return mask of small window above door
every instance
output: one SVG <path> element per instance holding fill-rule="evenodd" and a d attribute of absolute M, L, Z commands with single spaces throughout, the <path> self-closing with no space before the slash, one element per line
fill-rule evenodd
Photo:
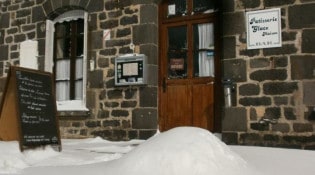
<path fill-rule="evenodd" d="M 185 16 L 189 16 L 197 14 L 205 13 L 210 13 L 214 12 L 217 8 L 216 5 L 215 0 L 168 0 L 167 2 L 167 0 L 163 2 L 163 8 L 166 10 L 163 10 L 165 14 L 161 14 L 165 17 L 162 18 L 168 18 L 168 19 Z"/>

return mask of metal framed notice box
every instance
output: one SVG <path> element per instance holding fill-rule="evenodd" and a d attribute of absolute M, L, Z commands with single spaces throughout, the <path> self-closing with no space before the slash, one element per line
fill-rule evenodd
<path fill-rule="evenodd" d="M 276 9 L 272 9 L 255 11 L 246 12 L 247 34 L 247 49 L 254 49 L 267 48 L 280 47 L 282 46 L 281 29 L 281 9 L 279 8 L 274 8 Z"/>
<path fill-rule="evenodd" d="M 134 85 L 139 85 L 146 84 L 147 82 L 147 58 L 145 55 L 141 54 L 136 54 L 138 55 L 128 55 L 117 57 L 115 60 L 115 86 Z"/>

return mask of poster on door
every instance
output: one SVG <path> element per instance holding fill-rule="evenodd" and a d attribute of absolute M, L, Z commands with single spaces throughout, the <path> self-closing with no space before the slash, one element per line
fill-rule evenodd
<path fill-rule="evenodd" d="M 254 49 L 267 48 L 280 47 L 282 46 L 281 29 L 281 9 L 279 8 L 274 8 L 276 9 L 272 9 L 255 11 L 246 12 L 247 34 L 247 49 Z"/>

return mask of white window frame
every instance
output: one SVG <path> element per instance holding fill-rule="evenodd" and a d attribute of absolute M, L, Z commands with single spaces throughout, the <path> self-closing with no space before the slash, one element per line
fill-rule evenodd
<path fill-rule="evenodd" d="M 60 23 L 64 21 L 69 21 L 79 19 L 84 19 L 84 36 L 83 59 L 83 78 L 82 99 L 78 100 L 56 101 L 58 111 L 88 111 L 87 107 L 86 106 L 86 95 L 87 73 L 87 43 L 88 17 L 88 13 L 82 10 L 74 10 L 63 13 L 59 16 L 53 20 L 46 20 L 46 30 L 45 61 L 45 71 L 50 72 L 52 73 L 54 64 L 53 57 L 54 47 L 53 49 L 54 43 L 54 34 L 55 30 L 54 27 L 56 23 Z"/>

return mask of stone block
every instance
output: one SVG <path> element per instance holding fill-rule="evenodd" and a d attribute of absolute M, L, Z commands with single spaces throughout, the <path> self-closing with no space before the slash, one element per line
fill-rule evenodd
<path fill-rule="evenodd" d="M 89 1 L 87 8 L 88 11 L 90 12 L 94 12 L 103 11 L 104 9 L 104 1 L 100 0 L 96 1 L 95 0 L 93 1 Z"/>
<path fill-rule="evenodd" d="M 235 12 L 233 13 L 229 13 L 223 14 L 223 18 L 222 20 L 223 26 L 222 24 L 223 31 L 223 35 L 234 35 L 241 34 L 246 31 L 245 24 L 245 16 L 244 12 Z"/>
<path fill-rule="evenodd" d="M 258 58 L 256 59 L 251 59 L 250 62 L 250 68 L 260 68 L 269 67 L 270 65 L 270 60 L 267 58 Z"/>
<path fill-rule="evenodd" d="M 137 89 L 133 88 L 135 89 L 132 88 L 130 88 L 124 91 L 125 97 L 124 95 L 125 99 L 136 99 L 137 97 L 137 91 L 138 93 Z"/>
<path fill-rule="evenodd" d="M 239 88 L 239 95 L 244 96 L 258 95 L 260 92 L 260 86 L 257 84 L 242 84 L 244 85 L 240 85 Z"/>
<path fill-rule="evenodd" d="M 145 54 L 147 56 L 148 60 L 148 64 L 158 65 L 158 48 L 156 44 L 141 44 L 140 47 L 140 53 Z"/>
<path fill-rule="evenodd" d="M 307 55 L 303 56 L 291 56 L 291 78 L 294 80 L 313 79 L 314 79 L 315 61 L 315 56 Z"/>
<path fill-rule="evenodd" d="M 14 41 L 15 43 L 19 43 L 25 41 L 26 39 L 26 35 L 24 34 L 16 34 L 14 37 Z"/>
<path fill-rule="evenodd" d="M 4 65 L 3 62 L 0 62 L 0 78 L 1 76 L 0 81 L 0 92 L 3 92 L 4 90 L 4 89 L 6 82 L 6 77 L 3 77 L 4 70 L 3 65 Z M 1 97 L 0 99 L 2 99 Z"/>
<path fill-rule="evenodd" d="M 263 86 L 263 90 L 264 94 L 269 95 L 278 95 L 291 94 L 295 91 L 298 90 L 298 86 L 296 82 L 268 82 L 270 83 L 265 83 Z"/>
<path fill-rule="evenodd" d="M 255 80 L 260 82 L 268 80 L 286 80 L 287 78 L 287 70 L 285 69 L 272 69 L 268 70 L 259 70 L 255 71 L 250 74 L 250 79 Z"/>
<path fill-rule="evenodd" d="M 239 104 L 245 106 L 267 106 L 271 105 L 271 98 L 267 97 L 246 97 L 244 98 L 240 98 L 239 100 Z"/>
<path fill-rule="evenodd" d="M 97 116 L 98 119 L 102 119 L 109 118 L 109 111 L 105 110 L 99 110 Z"/>
<path fill-rule="evenodd" d="M 124 108 L 135 108 L 137 105 L 137 101 L 124 101 L 121 103 L 121 107 Z"/>
<path fill-rule="evenodd" d="M 247 9 L 250 8 L 255 8 L 259 7 L 261 3 L 260 0 L 240 0 L 240 1 L 242 4 L 243 8 Z"/>
<path fill-rule="evenodd" d="M 109 90 L 107 91 L 107 95 L 108 99 L 121 99 L 123 96 L 122 91 L 123 93 L 123 91 L 119 89 L 115 89 L 113 90 Z"/>
<path fill-rule="evenodd" d="M 131 35 L 131 28 L 129 27 L 121 29 L 117 29 L 116 36 L 118 38 L 126 37 L 127 36 Z"/>
<path fill-rule="evenodd" d="M 109 67 L 109 58 L 99 58 L 97 61 L 97 63 L 98 67 L 102 68 L 106 68 Z"/>
<path fill-rule="evenodd" d="M 293 123 L 293 130 L 296 132 L 312 132 L 314 131 L 312 123 Z"/>
<path fill-rule="evenodd" d="M 132 3 L 131 4 L 135 5 L 140 4 L 152 4 L 152 3 L 156 4 L 161 0 L 128 0 Z"/>
<path fill-rule="evenodd" d="M 284 133 L 286 133 L 290 132 L 290 128 L 289 124 L 285 123 L 278 123 L 271 126 L 272 127 L 272 131 L 276 131 Z"/>
<path fill-rule="evenodd" d="M 94 130 L 96 131 L 92 131 L 91 134 L 92 136 L 96 137 L 98 136 L 108 140 L 113 140 L 112 135 L 112 131 L 110 130 Z"/>
<path fill-rule="evenodd" d="M 224 111 L 222 123 L 222 131 L 247 131 L 247 116 L 246 114 L 247 112 L 245 108 L 225 108 Z"/>
<path fill-rule="evenodd" d="M 129 130 L 128 133 L 128 137 L 130 140 L 135 139 L 139 139 L 138 132 L 137 130 Z"/>
<path fill-rule="evenodd" d="M 4 61 L 10 59 L 8 58 L 9 54 L 9 49 L 8 45 L 1 45 L 0 48 L 1 52 L 0 53 L 0 61 Z"/>
<path fill-rule="evenodd" d="M 244 133 L 240 134 L 240 141 L 242 144 L 253 145 L 258 144 L 256 143 L 261 143 L 262 141 L 262 136 L 260 134 L 256 133 Z"/>
<path fill-rule="evenodd" d="M 120 56 L 121 55 L 133 53 L 133 52 L 130 48 L 129 46 L 128 46 L 123 47 L 119 48 L 118 52 Z"/>
<path fill-rule="evenodd" d="M 139 22 L 138 17 L 137 15 L 132 15 L 134 16 L 123 16 L 120 20 L 120 25 L 124 26 L 128 25 L 137 24 Z"/>
<path fill-rule="evenodd" d="M 108 48 L 110 49 L 105 49 L 100 51 L 100 55 L 107 56 L 112 56 L 116 55 L 117 51 L 117 49 L 115 48 Z"/>
<path fill-rule="evenodd" d="M 296 120 L 297 118 L 297 116 L 296 116 L 294 108 L 291 108 L 288 107 L 284 108 L 284 115 L 287 120 Z"/>
<path fill-rule="evenodd" d="M 273 61 L 273 65 L 275 68 L 284 67 L 288 66 L 288 57 L 284 56 L 282 57 L 272 57 Z"/>
<path fill-rule="evenodd" d="M 129 116 L 129 112 L 126 110 L 113 110 L 111 113 L 112 116 L 115 117 L 128 117 Z"/>
<path fill-rule="evenodd" d="M 267 7 L 271 7 L 280 6 L 293 4 L 296 0 L 264 0 L 264 6 Z"/>
<path fill-rule="evenodd" d="M 266 142 L 269 142 L 276 143 L 280 141 L 280 136 L 277 135 L 267 134 L 263 136 L 263 140 Z"/>
<path fill-rule="evenodd" d="M 277 96 L 275 97 L 274 98 L 274 102 L 276 106 L 284 105 L 288 105 L 289 99 L 288 101 L 288 97 Z"/>
<path fill-rule="evenodd" d="M 158 120 L 157 111 L 156 109 L 140 108 L 136 109 L 135 108 L 132 112 L 132 128 L 137 129 L 157 129 L 158 124 Z"/>
<path fill-rule="evenodd" d="M 158 66 L 156 65 L 148 65 L 148 80 L 147 84 L 153 86 L 157 86 L 158 80 Z"/>
<path fill-rule="evenodd" d="M 254 121 L 257 120 L 258 116 L 257 115 L 256 109 L 254 108 L 250 108 L 250 120 Z"/>
<path fill-rule="evenodd" d="M 23 9 L 16 11 L 16 18 L 21 18 L 26 17 L 31 15 L 31 9 L 27 8 L 29 9 Z"/>
<path fill-rule="evenodd" d="M 46 20 L 46 14 L 44 12 L 43 8 L 40 6 L 36 6 L 32 8 L 32 22 L 34 23 L 44 21 Z"/>
<path fill-rule="evenodd" d="M 110 40 L 106 41 L 106 47 L 113 47 L 117 46 L 120 47 L 128 45 L 129 48 L 129 43 L 130 45 L 131 41 L 130 39 L 117 39 L 115 40 Z"/>
<path fill-rule="evenodd" d="M 252 57 L 256 56 L 260 54 L 260 50 L 256 49 L 249 50 L 245 49 L 246 50 L 240 50 L 240 55 L 251 57 Z"/>
<path fill-rule="evenodd" d="M 220 1 L 220 6 L 222 10 L 222 12 L 233 12 L 235 9 L 235 1 L 233 0 L 220 0 L 219 3 Z"/>
<path fill-rule="evenodd" d="M 288 21 L 290 21 L 289 25 L 290 29 L 294 29 L 309 28 L 314 27 L 315 24 L 314 15 L 313 15 L 315 7 L 315 3 L 306 3 L 308 4 L 303 4 L 299 5 L 289 6 L 288 11 L 289 11 L 288 16 Z"/>
<path fill-rule="evenodd" d="M 100 25 L 101 29 L 110 29 L 115 28 L 119 26 L 119 21 L 116 19 L 110 19 L 103 22 L 100 22 Z"/>
<path fill-rule="evenodd" d="M 284 141 L 293 145 L 293 144 L 297 144 L 306 143 L 307 141 L 307 137 L 305 136 L 292 136 L 286 135 L 288 136 L 283 136 L 283 139 Z"/>
<path fill-rule="evenodd" d="M 315 53 L 315 36 L 314 38 L 315 33 L 315 29 L 305 29 L 304 31 L 303 29 L 302 38 L 302 53 Z"/>
<path fill-rule="evenodd" d="M 133 30 L 132 28 L 133 34 L 133 40 L 134 44 L 138 45 L 141 44 L 145 44 L 150 43 L 157 44 L 158 39 L 158 35 L 154 35 L 159 32 L 156 24 L 142 24 L 140 25 L 133 26 Z"/>
<path fill-rule="evenodd" d="M 101 126 L 101 122 L 100 121 L 96 121 L 88 120 L 90 121 L 86 121 L 85 124 L 86 127 L 91 128 L 100 127 Z"/>
<path fill-rule="evenodd" d="M 263 52 L 265 56 L 280 55 L 294 54 L 297 52 L 297 49 L 294 44 L 283 44 L 282 47 L 274 48 L 269 48 L 263 49 Z"/>
<path fill-rule="evenodd" d="M 109 69 L 108 68 L 106 77 L 114 77 L 115 73 L 115 70 L 113 69 Z"/>
<path fill-rule="evenodd" d="M 268 119 L 279 119 L 281 116 L 281 109 L 278 107 L 268 107 L 270 108 L 266 108 L 265 111 L 264 117 Z"/>
<path fill-rule="evenodd" d="M 144 140 L 148 139 L 156 134 L 157 131 L 155 130 L 140 130 L 139 133 L 139 139 L 143 139 Z"/>
<path fill-rule="evenodd" d="M 53 10 L 52 6 L 51 1 L 45 1 L 42 6 L 45 14 L 47 14 L 47 18 L 52 20 L 52 18 L 53 20 L 55 16 L 54 16 L 52 12 L 53 12 Z"/>
<path fill-rule="evenodd" d="M 222 132 L 222 141 L 228 145 L 235 145 L 239 144 L 238 137 L 238 133 L 236 132 Z"/>
<path fill-rule="evenodd" d="M 1 29 L 9 28 L 10 24 L 10 13 L 1 13 L 0 28 Z"/>
<path fill-rule="evenodd" d="M 119 107 L 119 103 L 117 102 L 105 102 L 105 107 L 112 108 L 114 108 Z"/>
<path fill-rule="evenodd" d="M 236 40 L 234 36 L 230 37 L 224 37 L 223 40 L 224 47 L 223 52 L 223 58 L 225 59 L 232 58 L 236 58 L 236 49 L 235 51 Z"/>
<path fill-rule="evenodd" d="M 115 79 L 113 78 L 111 79 L 110 79 L 105 82 L 106 88 L 114 88 L 115 86 Z"/>
<path fill-rule="evenodd" d="M 89 41 L 92 41 L 89 44 L 90 49 L 99 49 L 103 48 L 103 31 L 99 31 L 97 32 L 90 32 L 90 37 L 91 37 Z"/>
<path fill-rule="evenodd" d="M 147 5 L 142 5 L 140 9 L 140 22 L 141 24 L 152 23 L 157 24 L 158 22 L 158 10 L 157 8 L 158 6 L 151 4 Z"/>
<path fill-rule="evenodd" d="M 117 130 L 113 130 L 113 132 L 112 130 L 113 134 L 111 139 L 116 141 L 120 141 L 127 140 L 127 132 L 128 131 L 119 129 Z"/>
<path fill-rule="evenodd" d="M 313 107 L 311 108 L 309 107 L 308 111 L 304 113 L 305 118 L 310 121 L 315 121 L 315 108 Z"/>
<path fill-rule="evenodd" d="M 133 14 L 138 12 L 138 9 L 132 9 L 129 7 L 127 8 L 125 8 L 124 11 L 125 14 Z"/>
<path fill-rule="evenodd" d="M 157 88 L 155 87 L 141 87 L 140 90 L 140 107 L 157 107 Z"/>
<path fill-rule="evenodd" d="M 90 88 L 102 88 L 104 87 L 103 76 L 103 71 L 101 70 L 94 70 L 96 71 L 89 72 L 88 75 L 88 83 Z"/>
<path fill-rule="evenodd" d="M 110 128 L 115 127 L 113 128 L 120 126 L 121 125 L 119 120 L 106 120 L 102 122 L 102 126 L 105 127 L 112 127 Z"/>
<path fill-rule="evenodd" d="M 223 63 L 224 70 L 223 73 L 224 75 L 222 76 L 226 79 L 231 79 L 236 82 L 245 82 L 247 79 L 246 65 L 246 61 L 241 59 L 233 59 L 231 60 L 224 60 Z"/>
<path fill-rule="evenodd" d="M 295 41 L 296 39 L 297 32 L 282 32 L 282 41 Z"/>
<path fill-rule="evenodd" d="M 251 122 L 250 127 L 252 130 L 261 131 L 266 131 L 270 130 L 270 126 L 266 124 L 256 123 L 252 123 Z"/>

